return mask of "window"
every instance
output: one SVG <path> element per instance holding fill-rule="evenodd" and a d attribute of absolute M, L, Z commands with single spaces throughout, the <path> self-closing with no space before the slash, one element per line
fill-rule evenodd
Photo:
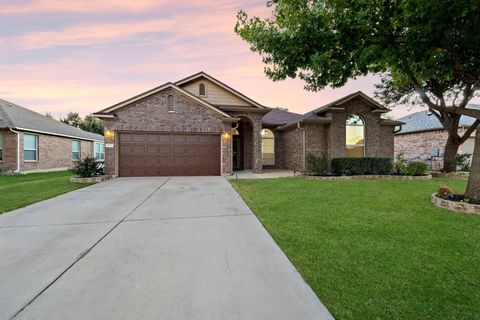
<path fill-rule="evenodd" d="M 72 160 L 78 160 L 80 159 L 81 143 L 80 141 L 76 140 L 72 140 Z"/>
<path fill-rule="evenodd" d="M 275 147 L 274 139 L 274 135 L 272 131 L 268 129 L 262 129 L 261 133 L 262 139 L 262 159 L 263 165 L 274 165 L 275 163 L 275 155 L 274 151 Z"/>
<path fill-rule="evenodd" d="M 363 118 L 358 115 L 350 115 L 346 121 L 346 156 L 349 157 L 359 158 L 364 157 L 365 153 L 365 141 L 364 139 L 365 127 Z"/>
<path fill-rule="evenodd" d="M 103 161 L 105 160 L 105 156 L 104 145 L 105 144 L 96 142 L 94 144 L 94 156 L 97 161 Z"/>
<path fill-rule="evenodd" d="M 199 95 L 202 96 L 206 96 L 206 87 L 204 83 L 200 83 L 199 86 Z"/>
<path fill-rule="evenodd" d="M 0 161 L 3 161 L 3 134 L 4 133 L 0 132 Z"/>
<path fill-rule="evenodd" d="M 168 95 L 167 98 L 167 111 L 170 112 L 174 112 L 174 96 L 172 95 Z"/>
<path fill-rule="evenodd" d="M 38 136 L 36 135 L 24 134 L 24 161 L 38 161 Z"/>

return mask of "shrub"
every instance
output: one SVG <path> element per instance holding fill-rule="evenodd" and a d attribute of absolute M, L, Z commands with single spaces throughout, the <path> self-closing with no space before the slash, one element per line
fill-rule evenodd
<path fill-rule="evenodd" d="M 311 174 L 320 175 L 326 175 L 327 170 L 328 166 L 328 157 L 326 153 L 323 153 L 321 157 L 319 157 L 313 154 L 308 154 L 307 159 L 307 169 Z"/>
<path fill-rule="evenodd" d="M 397 155 L 396 158 L 394 165 L 394 170 L 395 174 L 404 175 L 406 174 L 407 162 L 407 161 L 405 158 L 403 153 Z"/>
<path fill-rule="evenodd" d="M 92 157 L 85 157 L 82 159 L 78 160 L 75 164 L 70 170 L 70 171 L 78 177 L 85 178 L 92 177 L 95 173 L 95 172 L 97 165 L 96 159 Z"/>
<path fill-rule="evenodd" d="M 412 161 L 414 162 L 411 162 L 407 165 L 405 170 L 404 175 L 413 176 L 417 176 L 426 175 L 428 170 L 428 164 L 422 162 L 416 161 Z"/>
<path fill-rule="evenodd" d="M 447 196 L 452 195 L 453 195 L 453 192 L 448 185 L 442 185 L 444 186 L 440 186 L 437 192 L 436 196 L 440 198 L 445 199 Z"/>
<path fill-rule="evenodd" d="M 336 158 L 332 160 L 332 170 L 335 174 L 342 175 L 386 175 L 391 173 L 392 169 L 392 162 L 390 158 Z"/>
<path fill-rule="evenodd" d="M 456 157 L 457 166 L 460 170 L 461 171 L 469 172 L 470 170 L 470 158 L 471 154 L 469 153 L 464 153 L 462 154 L 457 154 Z"/>

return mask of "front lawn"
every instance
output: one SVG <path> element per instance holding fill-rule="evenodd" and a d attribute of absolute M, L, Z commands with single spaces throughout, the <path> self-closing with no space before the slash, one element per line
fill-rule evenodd
<path fill-rule="evenodd" d="M 0 214 L 15 209 L 43 200 L 86 186 L 85 184 L 75 184 L 70 182 L 71 173 L 66 170 L 61 172 L 35 173 L 27 174 L 4 176 L 0 176 Z"/>
<path fill-rule="evenodd" d="M 435 207 L 430 203 L 430 196 L 441 184 L 447 184 L 459 192 L 464 191 L 465 181 L 438 179 L 426 181 L 348 180 L 326 181 L 286 178 L 262 180 L 234 180 L 232 183 L 315 292 L 336 318 L 341 319 L 480 319 L 480 217 L 476 216 L 451 212 Z"/>

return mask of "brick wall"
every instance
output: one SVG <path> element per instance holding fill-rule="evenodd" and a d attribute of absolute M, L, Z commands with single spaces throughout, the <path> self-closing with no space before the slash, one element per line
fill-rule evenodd
<path fill-rule="evenodd" d="M 303 145 L 304 134 L 302 130 L 298 129 L 294 129 L 290 130 L 281 132 L 281 144 L 277 151 L 280 155 L 276 159 L 280 160 L 279 167 L 290 170 L 299 171 L 303 171 L 304 166 Z"/>
<path fill-rule="evenodd" d="M 3 136 L 3 159 L 0 163 L 0 167 L 5 168 L 9 170 L 17 170 L 17 135 L 9 130 L 0 130 L 0 131 Z"/>
<path fill-rule="evenodd" d="M 115 111 L 116 118 L 112 119 L 104 119 L 105 129 L 113 131 L 142 131 L 165 132 L 179 132 L 220 133 L 228 130 L 229 126 L 222 123 L 221 120 L 224 116 L 204 106 L 173 89 L 169 88 L 147 98 Z M 116 174 L 115 170 L 116 162 L 115 156 L 118 143 L 115 143 L 117 135 L 112 139 L 106 139 L 105 143 L 113 143 L 114 147 L 105 149 L 106 156 L 105 169 L 107 174 Z M 222 138 L 222 173 L 227 174 L 231 172 L 231 151 L 231 139 L 226 140 Z M 167 111 L 167 97 L 170 93 L 174 96 L 175 106 L 175 112 L 171 113 Z"/>

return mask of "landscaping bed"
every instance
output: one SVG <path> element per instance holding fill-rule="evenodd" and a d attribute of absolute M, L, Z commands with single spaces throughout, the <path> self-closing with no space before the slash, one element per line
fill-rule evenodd
<path fill-rule="evenodd" d="M 428 180 L 433 179 L 431 175 L 412 176 L 392 175 L 362 175 L 340 176 L 336 176 L 332 175 L 330 176 L 326 176 L 310 175 L 306 174 L 302 176 L 306 179 L 319 180 L 338 180 L 361 179 L 365 179 L 388 180 Z"/>
<path fill-rule="evenodd" d="M 447 184 L 457 192 L 463 192 L 466 181 L 458 180 L 436 179 L 417 181 L 373 180 L 352 180 L 314 181 L 306 179 L 283 178 L 260 180 L 235 180 L 231 182 L 322 301 L 337 319 L 477 319 L 480 313 L 480 219 L 477 215 L 457 214 L 435 207 L 430 201 L 432 190 Z"/>

